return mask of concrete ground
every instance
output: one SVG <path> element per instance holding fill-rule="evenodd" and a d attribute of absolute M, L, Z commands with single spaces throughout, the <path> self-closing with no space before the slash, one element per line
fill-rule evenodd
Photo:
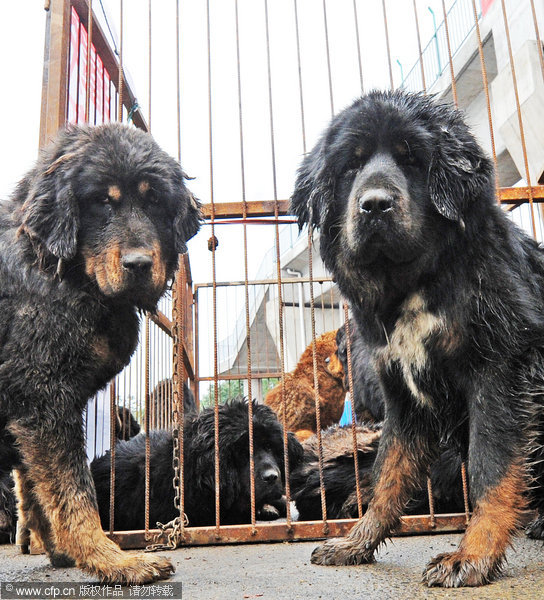
<path fill-rule="evenodd" d="M 183 582 L 183 600 L 238 600 L 254 598 L 266 600 L 361 599 L 369 600 L 462 599 L 468 598 L 482 600 L 544 600 L 544 550 L 542 542 L 519 538 L 509 551 L 505 575 L 495 583 L 481 588 L 448 590 L 427 588 L 420 583 L 420 576 L 425 563 L 439 552 L 450 551 L 457 546 L 461 536 L 456 534 L 394 538 L 380 553 L 376 564 L 355 567 L 320 567 L 312 565 L 309 560 L 315 542 L 202 547 L 187 548 L 161 554 L 170 556 L 177 570 L 171 580 Z M 44 556 L 19 555 L 16 546 L 0 546 L 0 581 L 65 582 L 93 581 L 75 569 L 53 569 Z"/>

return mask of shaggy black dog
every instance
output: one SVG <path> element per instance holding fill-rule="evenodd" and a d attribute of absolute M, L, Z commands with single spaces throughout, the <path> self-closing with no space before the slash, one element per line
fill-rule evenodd
<path fill-rule="evenodd" d="M 250 487 L 248 405 L 244 400 L 236 400 L 219 406 L 220 519 L 222 524 L 250 523 Z M 192 415 L 184 421 L 184 511 L 188 518 L 189 526 L 215 525 L 215 490 L 214 409 L 206 409 L 198 415 Z M 257 518 L 270 519 L 285 514 L 283 446 L 283 429 L 273 411 L 266 406 L 253 403 L 254 462 L 255 468 L 255 498 Z M 116 474 L 114 524 L 116 530 L 144 529 L 145 485 L 145 435 L 141 434 L 128 442 L 117 442 L 115 457 L 115 470 Z M 150 497 L 150 525 L 168 522 L 180 514 L 174 506 L 173 471 L 172 463 L 173 443 L 171 433 L 163 431 L 153 431 L 150 435 L 151 456 Z M 96 487 L 100 514 L 103 526 L 109 528 L 110 486 L 110 452 L 92 462 L 91 469 Z M 296 468 L 302 457 L 302 447 L 293 434 L 288 433 L 288 451 L 290 468 Z M 266 505 L 280 508 L 278 513 Z"/>
<path fill-rule="evenodd" d="M 335 425 L 322 432 L 323 462 L 323 479 L 324 483 L 327 515 L 328 519 L 358 518 L 358 510 L 353 452 L 353 440 L 351 426 L 342 427 Z M 304 454 L 303 462 L 291 474 L 291 493 L 299 514 L 299 520 L 322 520 L 321 497 L 317 437 L 314 436 L 303 442 Z M 464 504 L 461 473 L 461 461 L 459 453 L 452 450 L 445 450 L 431 469 L 431 478 L 435 513 L 439 514 L 460 512 L 464 511 Z M 378 448 L 381 434 L 381 425 L 371 424 L 356 425 L 358 468 L 363 512 L 372 498 L 372 471 Z M 428 501 L 427 488 L 423 484 L 409 501 L 404 514 L 421 514 L 428 511 Z"/>
<path fill-rule="evenodd" d="M 517 228 L 496 203 L 493 166 L 473 137 L 459 112 L 427 96 L 396 91 L 370 93 L 336 116 L 299 171 L 291 207 L 301 222 L 320 229 L 320 251 L 325 264 L 350 302 L 354 318 L 368 346 L 385 394 L 385 424 L 374 468 L 374 495 L 366 514 L 345 539 L 327 541 L 313 552 L 312 561 L 318 564 L 358 564 L 372 562 L 376 549 L 392 531 L 419 481 L 437 455 L 440 440 L 459 446 L 468 459 L 469 486 L 474 515 L 457 551 L 436 556 L 425 569 L 423 579 L 430 586 L 474 586 L 487 583 L 501 573 L 506 549 L 524 519 L 530 450 L 536 451 L 535 439 L 541 426 L 544 397 L 544 259 L 537 243 Z M 542 507 L 544 495 L 535 500 Z"/>
<path fill-rule="evenodd" d="M 353 391 L 350 389 L 348 367 L 348 354 L 346 330 L 345 324 L 338 329 L 336 336 L 337 349 L 336 353 L 344 371 L 344 386 L 350 393 L 358 422 L 378 422 L 384 419 L 384 402 L 378 376 L 372 364 L 372 360 L 370 351 L 354 320 L 350 318 L 349 325 L 351 345 L 350 345 L 352 368 Z"/>
<path fill-rule="evenodd" d="M 128 363 L 138 341 L 140 310 L 154 310 L 176 268 L 179 252 L 186 252 L 186 242 L 199 228 L 199 206 L 184 185 L 185 176 L 178 163 L 161 150 L 150 135 L 129 126 L 110 124 L 97 127 L 73 127 L 61 132 L 18 186 L 12 198 L 0 205 L 0 419 L 18 449 L 17 457 L 3 469 L 15 467 L 19 501 L 19 515 L 24 533 L 19 542 L 27 546 L 29 528 L 39 537 L 54 563 L 74 564 L 105 581 L 139 583 L 168 576 L 173 567 L 165 557 L 125 554 L 102 533 L 91 475 L 86 463 L 82 414 L 88 399 Z"/>

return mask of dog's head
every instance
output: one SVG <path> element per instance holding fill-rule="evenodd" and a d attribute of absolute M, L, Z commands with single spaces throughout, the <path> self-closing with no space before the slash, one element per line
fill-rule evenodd
<path fill-rule="evenodd" d="M 248 513 L 250 504 L 250 488 L 248 404 L 244 399 L 236 399 L 219 406 L 219 433 L 221 500 L 223 509 L 229 511 L 235 510 L 241 514 Z M 253 402 L 253 445 L 256 509 L 261 508 L 266 503 L 279 499 L 284 492 L 285 477 L 283 439 L 283 429 L 275 414 L 269 407 Z M 208 488 L 214 489 L 213 467 L 214 413 L 213 409 L 205 409 L 198 417 L 198 434 L 194 435 L 192 443 L 201 466 L 206 459 L 209 466 L 200 468 L 201 473 L 208 473 Z M 288 455 L 290 468 L 295 468 L 303 458 L 303 448 L 293 434 L 288 433 Z"/>
<path fill-rule="evenodd" d="M 253 403 L 253 429 L 254 451 L 255 495 L 256 505 L 258 509 L 264 504 L 278 499 L 284 494 L 285 478 L 283 429 L 274 411 L 265 405 Z M 242 491 L 241 496 L 250 498 L 249 461 L 249 434 L 247 428 L 238 439 L 237 445 L 238 457 L 246 464 L 241 471 Z M 302 447 L 293 433 L 287 433 L 288 456 L 290 468 L 295 468 L 302 459 L 303 453 Z"/>
<path fill-rule="evenodd" d="M 335 117 L 316 146 L 305 159 L 299 171 L 291 207 L 302 225 L 307 223 L 321 230 L 322 254 L 343 255 L 344 269 L 354 268 L 379 269 L 411 263 L 433 247 L 430 237 L 443 235 L 445 230 L 463 231 L 472 211 L 493 202 L 493 169 L 457 111 L 426 96 L 395 91 L 391 92 L 373 92 L 363 97 Z M 336 270 L 329 259 L 328 267 Z"/>
<path fill-rule="evenodd" d="M 141 308 L 153 309 L 176 268 L 178 253 L 186 252 L 186 241 L 196 233 L 200 224 L 199 204 L 184 185 L 185 176 L 178 162 L 162 151 L 150 135 L 130 126 L 112 123 L 96 127 L 70 127 L 60 133 L 56 139 L 42 154 L 36 166 L 18 186 L 14 199 L 20 203 L 20 231 L 28 237 L 42 264 L 64 263 L 66 275 L 84 273 L 105 296 L 126 298 Z"/>

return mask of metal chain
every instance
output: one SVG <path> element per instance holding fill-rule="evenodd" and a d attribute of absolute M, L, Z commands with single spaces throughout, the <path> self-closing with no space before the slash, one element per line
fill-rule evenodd
<path fill-rule="evenodd" d="M 172 289 L 172 310 L 173 324 L 172 328 L 173 346 L 173 373 L 172 377 L 173 405 L 173 429 L 172 433 L 173 443 L 173 453 L 172 464 L 174 473 L 172 483 L 174 490 L 174 506 L 181 514 L 167 524 L 157 523 L 157 528 L 161 530 L 156 537 L 155 543 L 146 547 L 146 551 L 150 552 L 161 550 L 176 549 L 183 543 L 184 533 L 184 527 L 188 525 L 188 519 L 183 510 L 182 478 L 183 464 L 183 393 L 179 395 L 180 385 L 180 366 L 182 362 L 182 342 L 180 334 L 180 322 L 179 307 L 181 282 L 184 272 L 184 265 L 182 256 L 180 254 L 178 268 Z M 162 543 L 157 540 L 167 534 L 167 543 Z"/>

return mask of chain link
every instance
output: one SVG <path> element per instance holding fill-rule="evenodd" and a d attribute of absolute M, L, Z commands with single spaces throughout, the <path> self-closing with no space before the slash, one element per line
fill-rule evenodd
<path fill-rule="evenodd" d="M 174 505 L 180 514 L 173 520 L 165 524 L 157 523 L 157 528 L 161 530 L 155 537 L 155 543 L 146 547 L 146 551 L 151 552 L 159 550 L 177 549 L 183 542 L 184 534 L 184 527 L 188 525 L 187 515 L 183 511 L 182 493 L 183 449 L 183 391 L 180 398 L 180 372 L 183 368 L 182 353 L 182 341 L 180 333 L 180 317 L 179 305 L 182 293 L 181 286 L 183 281 L 184 269 L 183 258 L 180 254 L 178 268 L 172 289 L 172 312 L 173 324 L 172 328 L 173 348 L 173 372 L 172 376 L 173 408 L 173 429 L 172 433 L 173 443 L 173 453 L 172 464 L 174 473 L 172 483 L 174 491 Z M 166 533 L 168 542 L 164 543 L 158 542 Z M 181 384 L 183 384 L 183 377 L 181 377 Z"/>

